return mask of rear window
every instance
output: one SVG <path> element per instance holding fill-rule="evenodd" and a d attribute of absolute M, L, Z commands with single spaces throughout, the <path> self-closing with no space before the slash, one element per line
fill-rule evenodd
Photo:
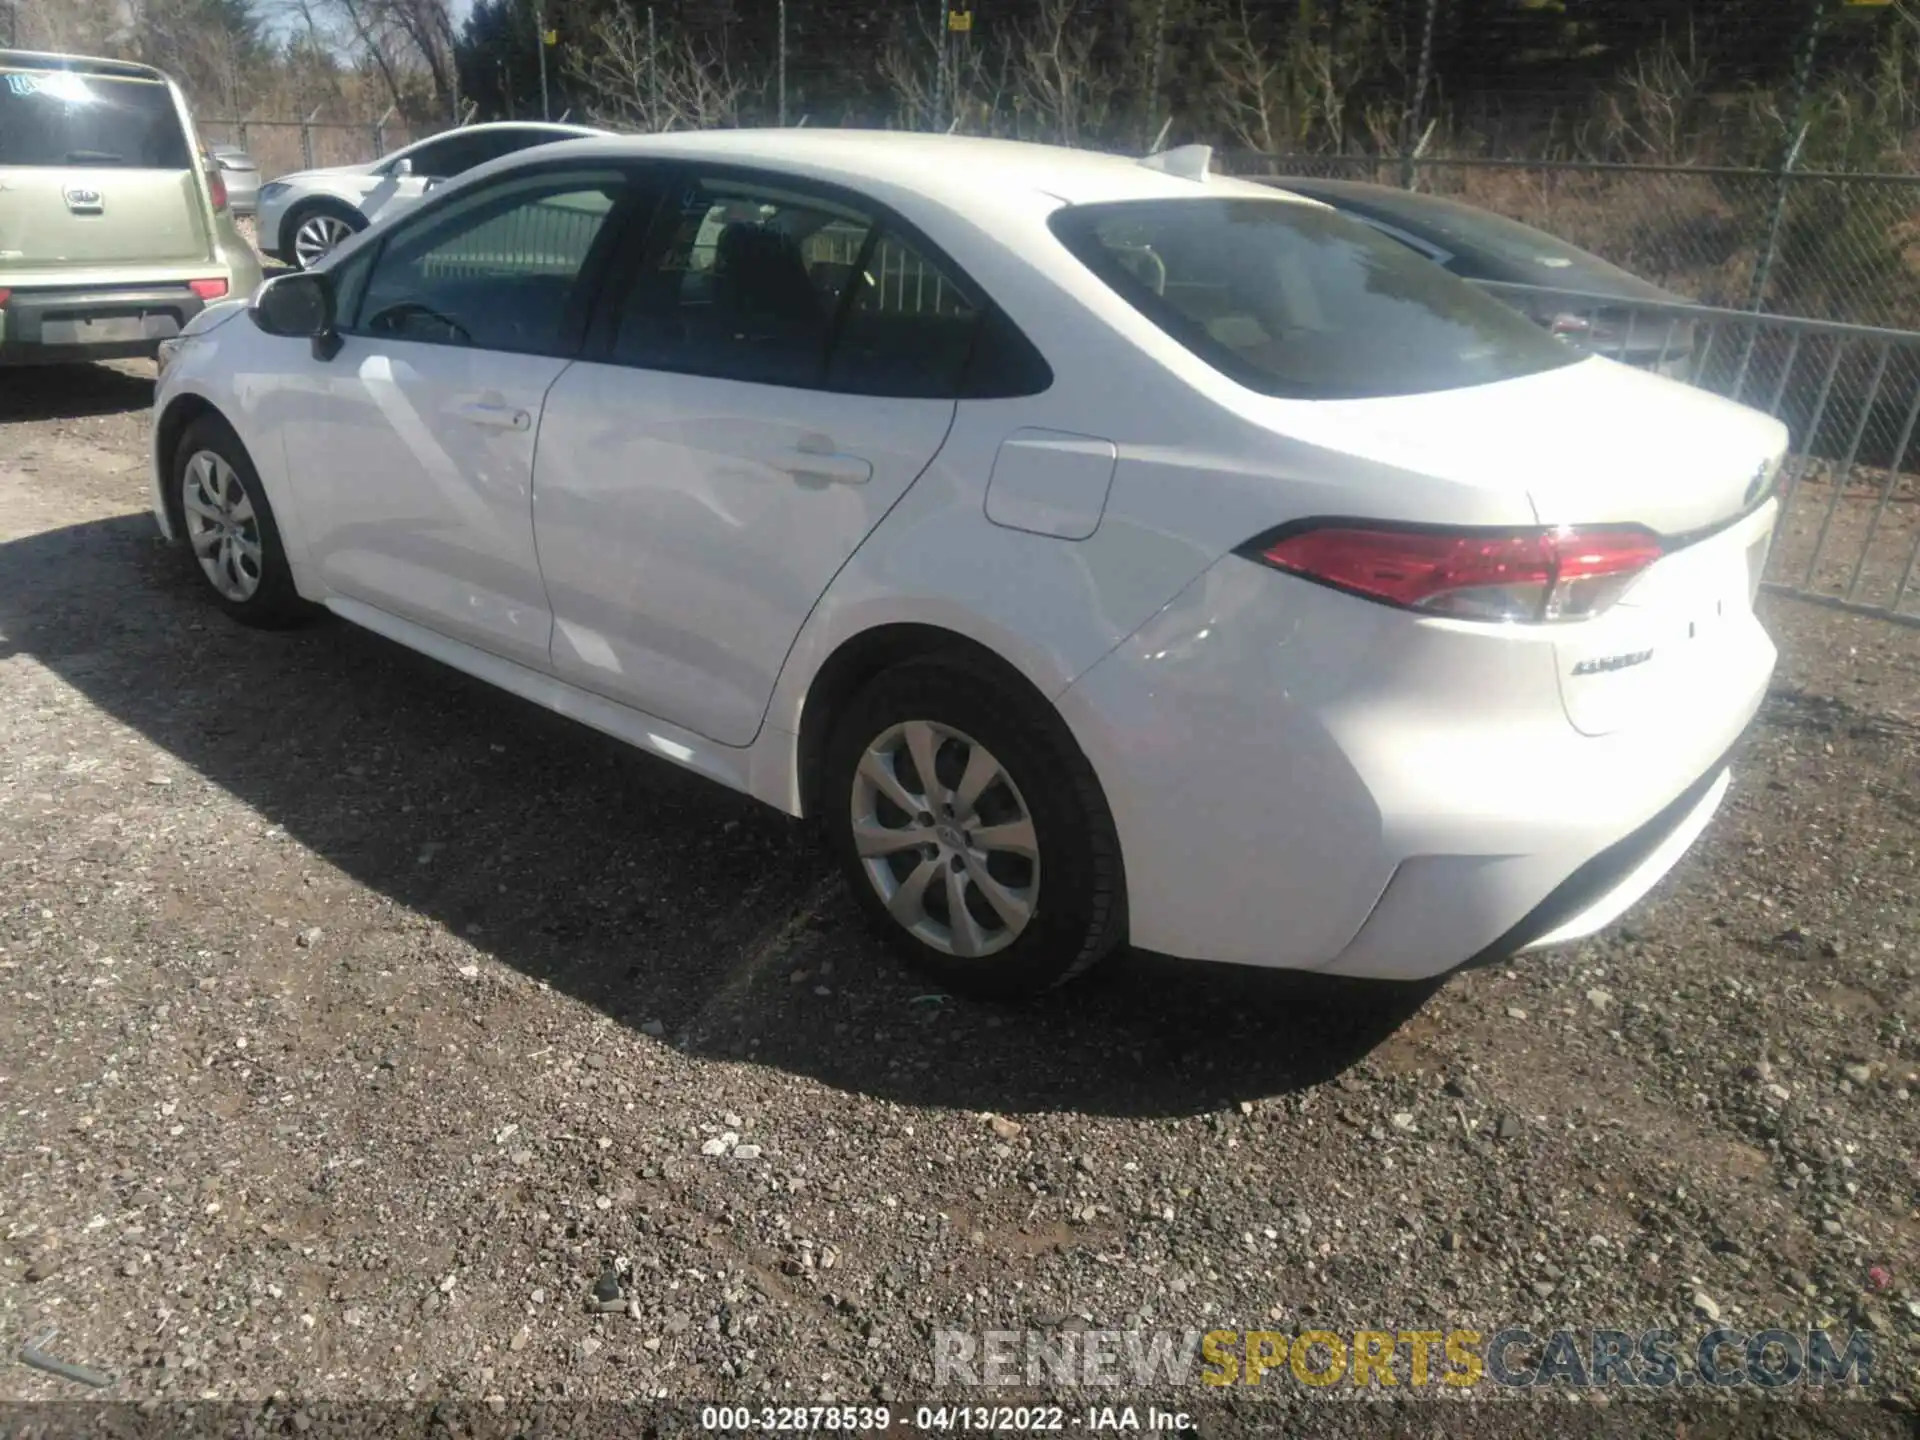
<path fill-rule="evenodd" d="M 154 81 L 53 71 L 14 71 L 0 72 L 0 166 L 121 166 L 170 170 L 191 168 L 190 150 L 168 87 Z"/>
<path fill-rule="evenodd" d="M 1062 243 L 1112 288 L 1193 353 L 1246 387 L 1275 396 L 1324 399 L 1375 397 L 1429 392 L 1497 382 L 1576 363 L 1579 354 L 1507 307 L 1384 235 L 1337 213 L 1287 200 L 1220 199 L 1142 201 L 1068 207 L 1049 221 Z"/>
<path fill-rule="evenodd" d="M 1388 224 L 1399 223 L 1458 252 L 1452 268 L 1459 274 L 1472 274 L 1475 261 L 1486 258 L 1524 272 L 1541 271 L 1537 283 L 1578 289 L 1573 280 L 1620 282 L 1639 288 L 1647 285 L 1631 273 L 1540 230 L 1498 214 L 1436 199 L 1423 204 L 1420 216 L 1400 218 L 1384 207 L 1375 213 Z"/>

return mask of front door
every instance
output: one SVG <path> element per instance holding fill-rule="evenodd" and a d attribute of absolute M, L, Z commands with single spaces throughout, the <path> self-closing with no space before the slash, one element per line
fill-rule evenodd
<path fill-rule="evenodd" d="M 407 221 L 369 260 L 353 257 L 338 270 L 345 342 L 337 355 L 304 367 L 288 413 L 288 460 L 313 562 L 328 589 L 527 665 L 546 669 L 551 621 L 534 552 L 529 489 L 544 403 L 584 327 L 592 261 L 627 188 L 619 172 L 575 170 L 510 175 Z"/>
<path fill-rule="evenodd" d="M 930 462 L 947 435 L 979 308 L 950 275 L 865 208 L 793 181 L 738 173 L 681 175 L 668 189 L 603 357 L 573 365 L 549 394 L 533 491 L 541 566 L 556 619 L 551 658 L 556 675 L 724 744 L 747 745 L 757 733 L 783 662 L 808 612 L 855 549 Z"/>

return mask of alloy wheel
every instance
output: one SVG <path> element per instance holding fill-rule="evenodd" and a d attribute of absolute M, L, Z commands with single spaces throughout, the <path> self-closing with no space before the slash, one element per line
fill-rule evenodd
<path fill-rule="evenodd" d="M 910 720 L 888 728 L 865 748 L 855 772 L 850 797 L 853 836 L 862 869 L 895 922 L 935 950 L 966 959 L 991 955 L 1014 943 L 1032 920 L 1039 895 L 1040 857 L 1031 811 L 1005 768 L 983 745 L 954 728 L 926 720 Z"/>
<path fill-rule="evenodd" d="M 296 260 L 303 269 L 311 266 L 354 233 L 352 227 L 344 220 L 329 213 L 316 213 L 305 218 L 296 229 L 293 248 Z"/>
<path fill-rule="evenodd" d="M 204 575 L 222 597 L 236 603 L 245 603 L 257 592 L 263 577 L 261 536 L 252 501 L 240 477 L 220 455 L 210 450 L 198 450 L 190 458 L 185 468 L 181 499 L 187 537 Z"/>

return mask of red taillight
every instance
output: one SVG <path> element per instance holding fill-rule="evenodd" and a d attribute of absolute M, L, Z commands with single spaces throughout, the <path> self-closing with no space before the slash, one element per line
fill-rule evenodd
<path fill-rule="evenodd" d="M 10 297 L 11 292 L 9 288 L 0 287 L 0 306 L 4 306 Z"/>
<path fill-rule="evenodd" d="M 191 280 L 189 285 L 194 294 L 203 300 L 211 301 L 224 297 L 228 290 L 228 281 L 220 278 Z"/>
<path fill-rule="evenodd" d="M 218 169 L 214 168 L 206 172 L 211 201 L 216 211 L 225 211 L 229 205 L 229 196 L 226 184 Z"/>
<path fill-rule="evenodd" d="M 1381 602 L 1464 619 L 1519 622 L 1556 622 L 1586 618 L 1608 608 L 1663 551 L 1657 536 L 1636 527 L 1509 531 L 1471 530 L 1435 527 L 1410 529 L 1331 523 L 1307 527 L 1255 545 L 1246 553 L 1281 570 Z"/>
<path fill-rule="evenodd" d="M 1619 341 L 1622 337 L 1618 326 L 1603 319 L 1570 313 L 1560 313 L 1552 317 L 1548 327 L 1553 335 L 1573 338 L 1590 343 L 1606 344 Z"/>

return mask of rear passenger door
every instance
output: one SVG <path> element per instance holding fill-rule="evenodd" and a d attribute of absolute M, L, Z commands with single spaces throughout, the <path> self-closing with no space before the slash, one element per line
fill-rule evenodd
<path fill-rule="evenodd" d="M 724 744 L 747 745 L 757 732 L 786 653 L 810 609 L 840 567 L 938 452 L 950 425 L 982 308 L 960 279 L 922 243 L 860 199 L 767 173 L 688 169 L 669 176 L 651 232 L 633 257 L 626 291 L 608 296 L 606 329 L 548 393 L 534 480 L 534 519 L 542 573 L 555 619 L 552 666 L 558 676 Z"/>

